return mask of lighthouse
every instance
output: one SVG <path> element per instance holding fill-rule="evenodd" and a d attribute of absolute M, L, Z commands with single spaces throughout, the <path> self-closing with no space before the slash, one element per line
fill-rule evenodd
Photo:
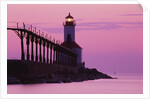
<path fill-rule="evenodd" d="M 63 41 L 62 46 L 66 47 L 77 53 L 77 66 L 81 67 L 82 65 L 83 67 L 82 60 L 82 49 L 75 41 L 75 29 L 76 23 L 74 19 L 70 14 L 70 12 L 66 18 L 65 16 L 65 22 L 63 23 L 64 29 L 64 43 Z"/>

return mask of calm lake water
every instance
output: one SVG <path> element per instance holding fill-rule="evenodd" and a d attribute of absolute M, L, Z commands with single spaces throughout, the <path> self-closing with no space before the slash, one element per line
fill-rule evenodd
<path fill-rule="evenodd" d="M 124 75 L 120 76 L 114 76 L 119 78 L 117 79 L 104 79 L 92 80 L 81 82 L 64 83 L 56 84 L 47 84 L 49 83 L 41 84 L 35 84 L 17 85 L 8 85 L 7 88 L 7 93 L 10 94 L 142 94 L 143 92 L 143 80 L 142 76 L 136 75 L 129 75 L 127 76 Z"/>

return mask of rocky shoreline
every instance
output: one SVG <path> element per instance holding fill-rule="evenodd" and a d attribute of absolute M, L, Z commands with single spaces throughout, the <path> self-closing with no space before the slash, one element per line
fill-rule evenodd
<path fill-rule="evenodd" d="M 9 75 L 7 79 L 7 84 L 28 84 L 43 83 L 63 83 L 78 82 L 89 80 L 102 79 L 114 79 L 110 76 L 108 76 L 108 75 L 98 71 L 95 69 L 84 68 L 80 68 L 78 73 L 66 72 L 65 72 L 49 73 L 49 74 L 45 76 L 46 75 L 40 75 L 39 77 L 35 78 L 27 78 L 29 79 L 25 78 L 27 79 L 23 78 L 19 78 L 11 75 L 11 76 Z"/>

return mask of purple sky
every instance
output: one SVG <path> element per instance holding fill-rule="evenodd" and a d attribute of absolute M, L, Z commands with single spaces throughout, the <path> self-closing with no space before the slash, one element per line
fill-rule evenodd
<path fill-rule="evenodd" d="M 9 4 L 7 9 L 8 13 L 8 26 L 16 26 L 15 23 L 9 23 L 12 22 L 20 22 L 18 26 L 22 26 L 21 22 L 25 22 L 27 24 L 31 24 L 41 30 L 46 32 L 54 38 L 63 41 L 63 22 L 65 21 L 65 17 L 68 15 L 69 11 L 76 21 L 76 26 L 75 39 L 78 44 L 83 48 L 83 55 L 82 60 L 85 61 L 86 67 L 92 68 L 96 68 L 100 71 L 107 73 L 112 73 L 115 71 L 121 73 L 142 73 L 143 69 L 143 26 L 142 28 L 143 22 L 143 11 L 141 5 L 137 4 L 80 4 L 76 5 L 70 4 L 64 5 L 60 4 L 56 5 L 57 4 L 48 5 L 50 4 L 44 5 L 19 5 L 21 4 L 15 5 Z M 14 32 L 8 31 L 7 53 L 8 59 L 12 59 L 16 58 L 19 59 L 21 54 L 20 49 L 21 48 L 20 44 L 20 40 Z M 26 47 L 25 50 L 26 52 Z"/>

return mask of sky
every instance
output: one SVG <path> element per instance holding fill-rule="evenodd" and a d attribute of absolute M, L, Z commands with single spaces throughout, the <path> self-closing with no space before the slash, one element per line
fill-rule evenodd
<path fill-rule="evenodd" d="M 8 27 L 16 27 L 16 22 L 18 22 L 20 27 L 22 27 L 22 22 L 26 23 L 26 27 L 29 27 L 31 24 L 39 30 L 43 31 L 46 34 L 50 35 L 55 39 L 63 41 L 64 39 L 64 31 L 63 22 L 65 21 L 65 17 L 68 15 L 69 11 L 76 21 L 75 32 L 75 40 L 82 48 L 82 61 L 84 61 L 86 67 L 91 68 L 95 68 L 102 72 L 107 73 L 114 73 L 115 70 L 118 73 L 141 73 L 142 75 L 143 69 L 143 10 L 140 4 L 35 4 L 7 4 L 7 21 Z M 20 59 L 21 55 L 21 42 L 18 36 L 12 31 L 7 31 L 7 59 Z M 25 49 L 26 52 L 26 46 Z"/>

